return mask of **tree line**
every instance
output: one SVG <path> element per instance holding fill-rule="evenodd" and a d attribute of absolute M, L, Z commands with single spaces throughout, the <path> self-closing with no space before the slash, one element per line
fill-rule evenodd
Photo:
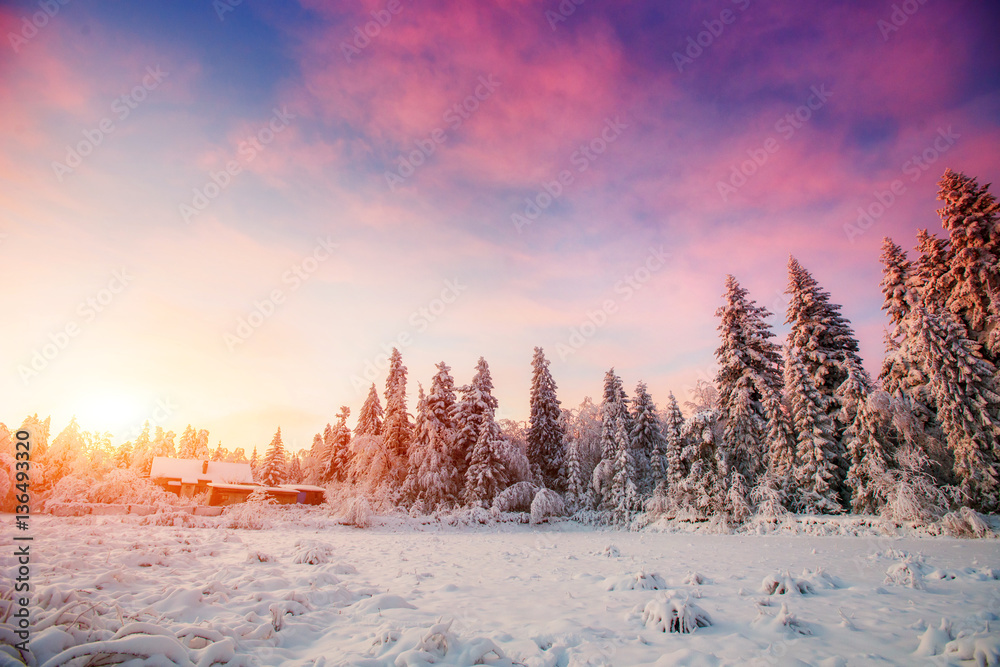
<path fill-rule="evenodd" d="M 766 309 L 756 303 L 732 275 L 725 278 L 714 382 L 700 382 L 682 411 L 673 393 L 659 409 L 642 381 L 629 397 L 613 368 L 606 373 L 600 403 L 587 399 L 575 409 L 563 409 L 543 349 L 534 348 L 527 424 L 499 419 L 488 362 L 480 357 L 470 384 L 457 386 L 447 363 L 440 362 L 427 390 L 419 384 L 414 416 L 407 409 L 407 369 L 398 350 L 393 349 L 382 399 L 373 383 L 352 432 L 347 405 L 314 438 L 309 451 L 288 456 L 278 430 L 262 457 L 208 447 L 208 432 L 188 427 L 175 447 L 173 433 L 147 427 L 138 438 L 115 449 L 80 441 L 95 438 L 68 427 L 41 456 L 50 484 L 72 467 L 68 459 L 100 451 L 105 463 L 146 472 L 154 454 L 250 462 L 260 483 L 303 482 L 321 484 L 419 514 L 461 506 L 503 506 L 512 489 L 530 494 L 542 488 L 560 493 L 568 508 L 624 523 L 639 512 L 693 519 L 720 517 L 737 524 L 755 515 L 773 518 L 788 512 L 814 514 L 881 513 L 895 520 L 926 521 L 961 506 L 994 513 L 1000 506 L 1000 260 L 999 204 L 986 184 L 948 169 L 938 185 L 944 238 L 919 230 L 914 260 L 890 238 L 883 241 L 881 289 L 889 322 L 884 361 L 875 379 L 864 369 L 853 327 L 831 296 L 794 257 L 789 257 L 786 320 L 791 332 L 779 347 Z M 0 463 L 4 455 L 5 429 L 0 429 Z M 30 421 L 47 433 L 48 421 Z"/>

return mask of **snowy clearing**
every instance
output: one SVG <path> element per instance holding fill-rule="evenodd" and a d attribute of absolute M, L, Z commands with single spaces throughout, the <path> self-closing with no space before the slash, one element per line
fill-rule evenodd
<path fill-rule="evenodd" d="M 142 525 L 141 518 L 124 516 L 37 517 L 33 524 L 32 564 L 34 665 L 287 665 L 305 667 L 344 665 L 725 665 L 998 664 L 1000 637 L 1000 552 L 997 541 L 882 536 L 724 535 L 677 532 L 618 532 L 566 521 L 538 526 L 515 524 L 456 526 L 377 516 L 368 530 L 339 525 L 328 513 L 302 511 L 264 531 L 215 528 L 218 518 L 192 517 L 206 527 Z M 3 536 L 1 617 L 6 613 L 15 565 L 10 534 Z M 13 643 L 9 625 L 0 627 L 0 645 Z"/>

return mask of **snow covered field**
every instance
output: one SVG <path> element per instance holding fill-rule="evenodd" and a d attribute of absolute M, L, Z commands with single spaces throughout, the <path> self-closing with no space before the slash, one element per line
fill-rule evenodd
<path fill-rule="evenodd" d="M 57 657 L 64 650 L 161 655 L 132 665 L 473 665 L 766 665 L 971 664 L 977 645 L 984 664 L 996 664 L 1000 637 L 1000 551 L 997 540 L 869 536 L 749 535 L 609 531 L 564 521 L 535 527 L 519 524 L 457 526 L 384 518 L 365 530 L 338 525 L 323 511 L 302 511 L 264 531 L 211 528 L 220 520 L 190 516 L 186 526 L 142 525 L 139 516 L 39 517 L 33 520 L 32 581 L 35 590 L 32 645 L 37 665 L 117 664 L 126 658 Z M 10 534 L 5 534 L 0 559 L 0 586 L 6 589 L 15 565 Z M 686 621 L 696 629 L 690 634 L 663 632 Z M 968 636 L 946 649 L 945 644 L 962 632 Z M 0 633 L 0 645 L 12 639 Z"/>

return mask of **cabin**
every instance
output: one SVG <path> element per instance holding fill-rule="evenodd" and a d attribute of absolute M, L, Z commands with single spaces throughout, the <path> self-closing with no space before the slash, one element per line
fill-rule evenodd
<path fill-rule="evenodd" d="M 324 487 L 302 484 L 284 484 L 272 487 L 265 487 L 254 482 L 250 465 L 246 463 L 237 463 L 163 457 L 154 457 L 150 475 L 150 480 L 165 490 L 184 498 L 190 498 L 208 491 L 209 506 L 225 506 L 244 502 L 256 490 L 262 489 L 280 504 L 302 504 L 317 505 L 323 503 L 325 491 Z"/>
<path fill-rule="evenodd" d="M 208 491 L 211 483 L 254 484 L 250 463 L 239 463 L 190 459 L 180 459 L 156 456 L 153 460 L 150 475 L 151 481 L 182 498 L 189 498 Z"/>

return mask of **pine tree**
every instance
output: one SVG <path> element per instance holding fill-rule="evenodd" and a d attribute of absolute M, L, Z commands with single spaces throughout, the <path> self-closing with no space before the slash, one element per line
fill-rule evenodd
<path fill-rule="evenodd" d="M 953 257 L 948 240 L 931 235 L 925 228 L 917 231 L 917 250 L 919 254 L 918 260 L 911 267 L 907 280 L 909 289 L 919 294 L 922 302 L 945 308 L 951 290 L 949 270 Z"/>
<path fill-rule="evenodd" d="M 385 396 L 386 400 L 385 419 L 383 423 L 383 434 L 385 438 L 385 445 L 390 452 L 402 461 L 406 461 L 408 452 L 412 429 L 406 407 L 406 385 L 407 369 L 402 363 L 402 358 L 397 348 L 393 348 L 390 358 L 390 365 L 386 385 Z"/>
<path fill-rule="evenodd" d="M 947 276 L 951 289 L 946 301 L 946 308 L 959 316 L 969 332 L 969 337 L 981 344 L 987 360 L 996 365 L 1000 360 L 1000 225 L 998 221 L 1000 205 L 989 190 L 989 184 L 980 186 L 976 179 L 948 169 L 939 183 L 938 199 L 945 204 L 937 211 L 948 234 L 952 251 Z"/>
<path fill-rule="evenodd" d="M 260 462 L 256 446 L 254 446 L 249 462 L 251 469 L 252 478 L 256 481 L 260 482 Z"/>
<path fill-rule="evenodd" d="M 176 453 L 175 443 L 174 445 L 175 433 L 172 431 L 164 431 L 162 427 L 156 425 L 152 446 L 152 450 L 153 456 L 170 457 L 175 457 Z"/>
<path fill-rule="evenodd" d="M 896 244 L 888 237 L 883 237 L 881 261 L 883 266 L 883 277 L 880 284 L 884 302 L 882 309 L 886 311 L 890 319 L 891 324 L 895 327 L 909 312 L 910 304 L 907 297 L 909 290 L 908 285 L 912 268 L 911 264 L 902 248 Z M 894 331 L 889 334 L 893 341 L 897 338 Z"/>
<path fill-rule="evenodd" d="M 564 464 L 564 470 L 565 488 L 564 497 L 568 508 L 573 511 L 587 505 L 588 487 L 581 460 L 580 444 L 577 440 L 570 438 L 566 444 L 566 456 Z"/>
<path fill-rule="evenodd" d="M 644 382 L 638 382 L 633 407 L 632 430 L 630 434 L 630 444 L 637 469 L 636 476 L 639 492 L 643 495 L 648 495 L 659 482 L 664 479 L 665 465 L 664 455 L 666 444 L 655 406 Z"/>
<path fill-rule="evenodd" d="M 872 389 L 870 378 L 862 369 L 848 367 L 848 377 L 838 390 L 838 398 L 844 410 L 844 420 L 848 423 L 843 436 L 849 466 L 846 476 L 846 484 L 850 491 L 851 510 L 856 513 L 875 513 L 880 509 L 885 499 L 881 494 L 887 478 L 890 456 L 888 450 L 889 443 L 881 425 L 881 416 L 869 405 Z"/>
<path fill-rule="evenodd" d="M 453 454 L 454 463 L 460 477 L 465 478 L 467 469 L 470 464 L 473 451 L 479 442 L 482 431 L 487 422 L 495 419 L 495 412 L 498 406 L 498 400 L 492 395 L 493 384 L 489 367 L 484 358 L 480 357 L 477 363 L 477 369 L 471 383 L 460 389 L 462 397 L 457 406 L 454 423 L 456 433 Z"/>
<path fill-rule="evenodd" d="M 920 303 L 920 294 L 914 290 L 913 268 L 902 249 L 886 236 L 883 240 L 883 250 L 881 260 L 883 267 L 883 278 L 881 284 L 884 302 L 882 308 L 889 315 L 891 328 L 886 335 L 886 352 L 879 375 L 879 381 L 883 389 L 891 395 L 907 402 L 924 429 L 933 429 L 936 419 L 926 390 L 927 378 L 924 371 L 911 354 L 901 349 L 911 328 L 906 324 L 914 305 Z"/>
<path fill-rule="evenodd" d="M 728 453 L 728 463 L 752 485 L 763 470 L 765 458 L 763 444 L 766 440 L 769 414 L 766 407 L 780 390 L 781 384 L 780 369 L 781 359 L 778 347 L 771 340 L 774 335 L 765 319 L 771 313 L 748 298 L 748 291 L 742 288 L 733 276 L 729 275 L 726 280 L 725 304 L 715 312 L 720 321 L 719 328 L 721 341 L 715 355 L 719 366 L 715 382 L 718 392 L 718 403 L 724 427 L 724 446 Z"/>
<path fill-rule="evenodd" d="M 532 362 L 533 372 L 530 393 L 530 421 L 527 456 L 540 484 L 546 487 L 561 490 L 559 475 L 564 456 L 564 434 L 560 418 L 560 402 L 557 398 L 556 392 L 557 388 L 549 370 L 549 362 L 545 357 L 542 348 L 536 346 Z"/>
<path fill-rule="evenodd" d="M 383 412 L 374 382 L 371 386 L 369 393 L 360 411 L 357 424 L 354 431 L 355 436 L 371 435 L 374 436 L 381 435 L 383 427 Z"/>
<path fill-rule="evenodd" d="M 493 410 L 489 408 L 481 421 L 479 438 L 470 453 L 469 464 L 464 477 L 465 482 L 463 496 L 468 505 L 479 503 L 489 507 L 498 493 L 510 484 L 510 474 L 505 463 L 503 451 L 504 439 L 499 426 L 495 420 Z"/>
<path fill-rule="evenodd" d="M 178 457 L 182 459 L 192 459 L 196 458 L 198 445 L 197 433 L 194 429 L 191 424 L 187 424 L 178 444 Z"/>
<path fill-rule="evenodd" d="M 421 402 L 419 416 L 409 460 L 408 474 L 404 488 L 406 494 L 413 501 L 421 501 L 427 509 L 454 504 L 461 490 L 464 480 L 459 478 L 454 456 L 456 397 L 453 379 L 450 374 L 450 369 L 443 361 L 437 364 L 438 372 L 433 378 L 430 391 Z"/>
<path fill-rule="evenodd" d="M 627 445 L 627 438 L 621 438 L 620 433 L 629 433 L 629 425 L 625 418 L 628 413 L 627 397 L 625 397 L 621 378 L 617 376 L 612 368 L 605 374 L 604 390 L 601 408 L 601 438 L 602 460 L 613 461 L 618 457 L 618 453 L 621 448 Z"/>
<path fill-rule="evenodd" d="M 303 482 L 304 475 L 299 455 L 296 454 L 291 457 L 291 462 L 288 468 L 287 479 L 287 483 L 298 484 Z"/>
<path fill-rule="evenodd" d="M 836 458 L 836 447 L 833 425 L 824 408 L 824 402 L 800 355 L 792 350 L 787 350 L 784 379 L 787 397 L 791 408 L 791 418 L 797 438 L 797 452 L 798 466 L 795 472 L 797 495 L 794 502 L 798 510 L 808 514 L 838 514 L 843 510 L 837 491 L 838 486 Z"/>
<path fill-rule="evenodd" d="M 346 423 L 350 415 L 350 407 L 341 405 L 335 425 L 327 424 L 323 436 L 322 465 L 320 478 L 322 482 L 344 481 L 348 479 L 351 463 L 351 432 Z"/>
<path fill-rule="evenodd" d="M 81 431 L 75 415 L 69 423 L 52 441 L 40 462 L 44 466 L 46 483 L 52 485 L 65 476 L 71 474 L 78 464 L 81 457 L 85 456 L 86 448 L 86 434 Z"/>
<path fill-rule="evenodd" d="M 153 455 L 153 443 L 150 436 L 150 424 L 148 420 L 144 422 L 143 427 L 133 443 L 133 455 L 131 464 L 131 468 L 137 472 L 140 476 L 147 476 L 150 474 Z"/>
<path fill-rule="evenodd" d="M 614 472 L 610 492 L 609 505 L 613 518 L 618 522 L 627 523 L 633 514 L 641 509 L 641 500 L 638 485 L 636 465 L 633 448 L 627 444 L 628 435 L 625 431 L 625 424 L 620 421 L 616 438 L 622 445 L 618 450 L 614 465 Z"/>
<path fill-rule="evenodd" d="M 905 324 L 907 336 L 900 353 L 912 358 L 927 379 L 926 395 L 933 406 L 948 447 L 955 457 L 954 471 L 966 501 L 979 508 L 990 511 L 1000 507 L 1000 471 L 997 454 L 1000 443 L 1000 389 L 997 382 L 997 368 L 981 357 L 979 344 L 968 337 L 964 324 L 949 312 L 917 306 Z"/>
<path fill-rule="evenodd" d="M 838 483 L 843 479 L 846 467 L 843 462 L 845 430 L 848 424 L 842 420 L 843 410 L 836 392 L 847 378 L 849 370 L 866 375 L 859 354 L 859 345 L 849 321 L 840 314 L 841 306 L 830 303 L 830 294 L 822 289 L 813 277 L 794 257 L 789 257 L 789 284 L 785 293 L 790 296 L 785 323 L 792 325 L 787 344 L 789 349 L 800 358 L 807 371 L 812 377 L 824 409 L 834 428 L 835 451 L 840 469 L 837 474 Z"/>
<path fill-rule="evenodd" d="M 677 508 L 695 513 L 698 517 L 706 518 L 724 511 L 726 504 L 727 480 L 731 477 L 725 451 L 721 446 L 723 434 L 718 409 L 699 411 L 685 421 L 681 433 L 681 439 L 685 444 L 682 454 L 682 463 L 688 473 L 673 493 Z"/>
<path fill-rule="evenodd" d="M 671 391 L 669 398 L 664 424 L 664 433 L 666 444 L 667 484 L 668 489 L 676 489 L 687 475 L 687 471 L 684 466 L 682 456 L 684 442 L 681 434 L 684 422 L 683 416 L 673 393 Z"/>
<path fill-rule="evenodd" d="M 840 411 L 833 395 L 847 377 L 847 368 L 863 369 L 859 353 L 859 345 L 849 321 L 840 314 L 841 306 L 830 303 L 830 294 L 822 289 L 814 278 L 794 257 L 789 257 L 789 285 L 785 292 L 790 298 L 787 310 L 786 324 L 792 324 L 787 345 L 799 355 L 824 399 L 836 406 L 833 410 Z"/>
<path fill-rule="evenodd" d="M 271 441 L 259 466 L 256 477 L 260 483 L 266 486 L 274 486 L 283 482 L 286 474 L 286 455 L 281 437 L 280 426 Z"/>

